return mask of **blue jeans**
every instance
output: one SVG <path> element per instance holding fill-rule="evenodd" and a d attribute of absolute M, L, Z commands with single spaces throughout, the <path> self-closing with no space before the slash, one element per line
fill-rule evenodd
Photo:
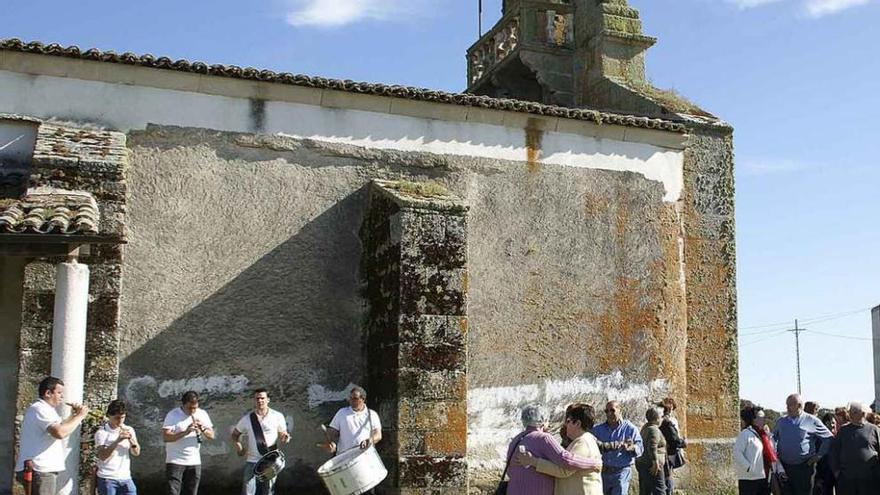
<path fill-rule="evenodd" d="M 97 489 L 98 495 L 137 495 L 137 490 L 135 485 L 131 479 L 123 480 L 117 480 L 98 477 L 97 480 Z"/>
<path fill-rule="evenodd" d="M 274 492 L 274 486 L 276 479 L 274 479 L 266 483 L 258 482 L 255 478 L 254 469 L 257 463 L 249 462 L 245 465 L 243 477 L 242 495 L 272 495 Z"/>
<path fill-rule="evenodd" d="M 632 468 L 629 466 L 622 468 L 609 467 L 603 468 L 602 474 L 603 492 L 604 495 L 628 495 L 629 491 L 629 486 L 632 476 Z"/>

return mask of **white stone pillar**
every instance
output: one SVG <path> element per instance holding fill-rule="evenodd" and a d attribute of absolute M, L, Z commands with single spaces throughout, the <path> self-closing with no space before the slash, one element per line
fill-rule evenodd
<path fill-rule="evenodd" d="M 74 256 L 66 262 L 58 264 L 56 268 L 56 290 L 54 306 L 54 322 L 53 326 L 51 374 L 64 382 L 64 401 L 71 403 L 83 403 L 87 310 L 88 304 L 89 270 L 87 265 L 77 263 Z M 59 494 L 69 495 L 78 493 L 80 444 L 80 430 L 79 428 L 64 441 L 66 460 L 66 471 L 60 474 L 58 480 Z M 70 408 L 65 405 L 62 412 L 63 417 L 70 415 Z"/>
<path fill-rule="evenodd" d="M 880 408 L 880 305 L 872 309 L 872 325 L 873 347 L 874 366 L 875 388 L 875 401 L 876 407 Z"/>

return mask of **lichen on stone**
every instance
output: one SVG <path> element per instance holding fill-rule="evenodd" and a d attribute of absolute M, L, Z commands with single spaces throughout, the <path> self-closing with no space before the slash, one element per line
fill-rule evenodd
<path fill-rule="evenodd" d="M 417 196 L 427 198 L 442 198 L 450 195 L 448 189 L 440 183 L 433 181 L 417 182 L 404 180 L 388 181 L 384 185 L 399 192 L 413 196 Z"/>

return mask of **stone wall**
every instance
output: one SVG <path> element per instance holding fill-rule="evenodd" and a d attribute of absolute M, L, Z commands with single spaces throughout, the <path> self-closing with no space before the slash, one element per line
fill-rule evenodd
<path fill-rule="evenodd" d="M 520 430 L 519 409 L 532 401 L 544 404 L 558 417 L 569 402 L 585 401 L 600 409 L 610 399 L 622 400 L 627 417 L 640 424 L 647 404 L 669 395 L 684 400 L 686 381 L 684 362 L 686 312 L 680 250 L 681 226 L 676 203 L 665 202 L 660 184 L 634 174 L 535 167 L 525 163 L 496 174 L 481 174 L 471 179 L 470 250 L 469 421 L 469 455 L 473 490 L 490 491 L 502 468 L 507 440 Z"/>
<path fill-rule="evenodd" d="M 717 493 L 732 486 L 734 478 L 729 454 L 739 423 L 738 357 L 736 335 L 736 310 L 733 148 L 731 129 L 725 126 L 694 126 L 685 157 L 685 191 L 683 201 L 683 220 L 686 237 L 685 250 L 685 274 L 688 288 L 687 399 L 685 430 L 690 440 L 689 451 L 691 462 L 682 474 L 693 493 Z"/>
<path fill-rule="evenodd" d="M 101 212 L 101 233 L 110 236 L 121 236 L 124 232 L 126 192 L 124 173 L 128 155 L 123 134 L 112 132 L 41 123 L 38 131 L 28 187 L 44 186 L 91 193 L 98 199 Z M 122 246 L 111 244 L 94 244 L 80 256 L 79 262 L 89 265 L 90 274 L 84 393 L 84 403 L 100 411 L 116 396 L 118 371 L 119 305 L 121 282 Z M 65 258 L 51 258 L 31 259 L 24 268 L 19 350 L 17 402 L 18 422 L 26 408 L 36 399 L 38 382 L 50 373 L 55 281 L 55 265 Z M 90 441 L 97 423 L 93 422 L 84 426 L 81 469 L 82 489 L 89 490 L 94 462 Z"/>
<path fill-rule="evenodd" d="M 249 389 L 268 384 L 274 405 L 292 419 L 295 443 L 284 484 L 306 490 L 318 482 L 313 470 L 327 458 L 312 445 L 323 437 L 317 426 L 344 404 L 346 386 L 364 381 L 371 366 L 362 342 L 364 321 L 385 322 L 367 311 L 371 297 L 362 293 L 364 241 L 357 236 L 366 216 L 367 186 L 372 178 L 437 181 L 472 206 L 468 229 L 468 460 L 472 489 L 477 490 L 499 474 L 500 451 L 517 427 L 517 407 L 533 399 L 560 408 L 572 400 L 585 399 L 597 405 L 611 397 L 623 399 L 632 418 L 639 419 L 648 400 L 684 393 L 684 295 L 681 277 L 680 218 L 664 184 L 638 173 L 410 152 L 386 151 L 295 139 L 166 127 L 131 134 L 129 241 L 126 251 L 126 290 L 122 297 L 121 394 L 135 405 L 132 419 L 147 449 L 135 465 L 136 475 L 149 486 L 161 477 L 163 451 L 158 425 L 184 389 L 192 387 L 206 394 L 204 405 L 219 426 L 220 439 L 203 447 L 203 460 L 215 486 L 233 484 L 241 465 L 227 446 L 228 429 L 249 406 Z M 396 443 L 391 430 L 385 448 L 420 453 L 430 431 L 417 428 L 408 445 Z M 453 453 L 462 447 L 459 439 L 435 435 Z M 391 409 L 381 413 L 402 422 L 402 411 Z M 393 306 L 383 318 L 393 321 L 393 313 L 412 314 Z M 460 411 L 438 408 L 455 422 Z M 541 155 L 541 139 L 534 139 L 535 156 Z"/>
<path fill-rule="evenodd" d="M 425 195 L 425 184 L 398 182 L 373 182 L 370 197 L 370 207 L 362 231 L 364 242 L 364 274 L 367 284 L 368 318 L 365 330 L 367 334 L 368 383 L 381 416 L 386 418 L 381 449 L 390 463 L 390 486 L 387 493 L 410 495 L 422 494 L 463 495 L 467 493 L 467 359 L 466 344 L 467 326 L 467 243 L 466 206 L 444 194 Z"/>

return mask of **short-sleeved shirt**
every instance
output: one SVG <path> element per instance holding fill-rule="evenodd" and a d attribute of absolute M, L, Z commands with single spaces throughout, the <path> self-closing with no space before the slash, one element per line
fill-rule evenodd
<path fill-rule="evenodd" d="M 21 429 L 21 436 L 19 456 L 15 466 L 15 471 L 24 471 L 24 460 L 33 461 L 35 471 L 48 473 L 65 471 L 64 453 L 62 441 L 54 437 L 48 432 L 48 428 L 53 425 L 62 423 L 62 419 L 57 410 L 46 402 L 41 399 L 29 406 L 25 413 Z"/>
<path fill-rule="evenodd" d="M 197 438 L 197 432 L 192 432 L 174 442 L 166 442 L 166 463 L 187 466 L 201 465 L 200 450 L 200 443 Z M 193 418 L 186 414 L 182 409 L 178 407 L 170 411 L 166 416 L 163 425 L 163 430 L 173 433 L 178 433 L 187 429 L 193 423 Z M 193 415 L 205 428 L 214 428 L 207 413 L 202 409 L 197 409 Z"/>
<path fill-rule="evenodd" d="M 268 412 L 263 418 L 257 417 L 260 424 L 267 447 L 273 446 L 277 441 L 279 432 L 287 430 L 286 420 L 281 413 L 270 408 Z M 247 462 L 258 462 L 262 456 L 258 449 L 251 421 L 251 412 L 241 418 L 235 426 L 235 430 L 247 436 L 248 447 L 247 454 Z"/>
<path fill-rule="evenodd" d="M 97 476 L 101 478 L 115 480 L 127 480 L 131 479 L 130 465 L 130 457 L 131 441 L 126 439 L 120 442 L 106 460 L 97 459 Z M 121 432 L 121 428 L 112 428 L 109 423 L 106 423 L 94 433 L 95 447 L 102 446 L 108 446 L 114 443 Z M 124 425 L 124 428 L 131 432 L 133 440 L 137 443 L 137 437 L 133 428 Z"/>
<path fill-rule="evenodd" d="M 331 421 L 330 426 L 338 431 L 340 435 L 337 445 L 337 455 L 359 445 L 363 441 L 369 439 L 371 435 L 370 426 L 370 421 L 372 424 L 372 430 L 381 430 L 381 424 L 378 414 L 374 411 L 367 408 L 359 412 L 354 411 L 351 407 L 346 407 L 339 410 Z M 369 410 L 369 416 L 366 414 Z"/>

